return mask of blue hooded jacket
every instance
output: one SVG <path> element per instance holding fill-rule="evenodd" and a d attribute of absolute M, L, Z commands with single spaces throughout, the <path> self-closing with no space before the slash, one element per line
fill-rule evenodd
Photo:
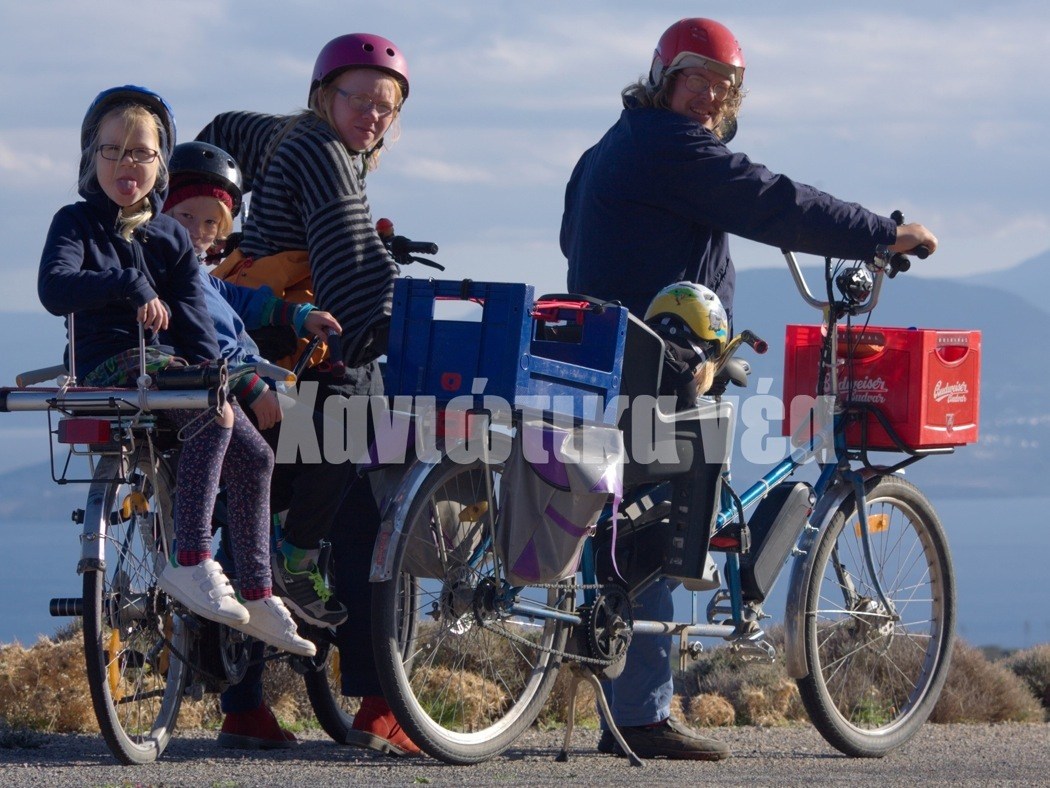
<path fill-rule="evenodd" d="M 597 144 L 582 155 L 567 185 L 560 241 L 567 260 L 569 291 L 621 302 L 640 318 L 659 289 L 678 281 L 693 281 L 709 287 L 718 295 L 731 318 L 735 276 L 727 233 L 794 251 L 852 259 L 870 258 L 879 244 L 893 244 L 896 234 L 894 221 L 773 172 L 740 153 L 734 153 L 700 123 L 665 109 L 628 107 Z"/>
<path fill-rule="evenodd" d="M 119 206 L 106 196 L 96 179 L 79 191 L 84 200 L 61 208 L 53 218 L 43 250 L 38 277 L 38 293 L 42 304 L 52 315 L 74 315 L 71 341 L 75 350 L 76 376 L 81 379 L 110 357 L 138 346 L 137 309 L 158 296 L 171 312 L 168 334 L 172 347 L 161 346 L 155 333 L 147 331 L 146 342 L 195 363 L 218 358 L 220 353 L 212 320 L 207 310 L 198 264 L 189 236 L 176 220 L 161 213 L 167 184 L 148 195 L 155 215 L 127 241 L 117 233 Z M 161 155 L 168 158 L 173 140 L 163 134 Z M 85 120 L 97 123 L 99 114 L 94 105 Z M 88 158 L 85 154 L 80 165 L 82 174 Z M 165 117 L 171 129 L 174 122 Z M 67 318 L 67 336 L 71 333 Z"/>

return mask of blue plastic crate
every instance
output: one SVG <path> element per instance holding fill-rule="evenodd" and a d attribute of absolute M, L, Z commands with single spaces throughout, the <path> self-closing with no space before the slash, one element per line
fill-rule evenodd
<path fill-rule="evenodd" d="M 544 319 L 533 319 L 534 290 L 526 284 L 399 279 L 396 283 L 384 388 L 389 395 L 433 396 L 439 404 L 464 395 L 486 396 L 497 396 L 518 407 L 526 405 L 591 420 L 603 421 L 605 400 L 619 392 L 628 310 L 614 305 L 599 312 L 573 310 L 571 306 L 546 312 Z M 435 318 L 435 303 L 439 300 L 458 300 L 478 302 L 483 307 L 480 321 Z"/>

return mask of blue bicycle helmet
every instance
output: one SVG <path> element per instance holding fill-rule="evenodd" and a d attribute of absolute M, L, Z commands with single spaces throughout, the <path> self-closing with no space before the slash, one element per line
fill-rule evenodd
<path fill-rule="evenodd" d="M 161 154 L 165 160 L 169 158 L 176 143 L 176 126 L 173 110 L 163 97 L 148 88 L 132 85 L 124 85 L 105 90 L 99 93 L 89 107 L 83 121 L 81 131 L 81 149 L 85 150 L 91 143 L 96 133 L 98 125 L 104 115 L 115 106 L 126 103 L 134 103 L 144 105 L 160 118 L 162 123 Z"/>

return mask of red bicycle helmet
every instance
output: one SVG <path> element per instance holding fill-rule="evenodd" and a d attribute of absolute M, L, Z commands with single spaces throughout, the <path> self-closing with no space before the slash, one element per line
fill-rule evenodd
<path fill-rule="evenodd" d="M 387 72 L 399 81 L 402 89 L 402 100 L 407 98 L 409 91 L 409 73 L 407 61 L 397 47 L 390 41 L 377 35 L 357 33 L 340 36 L 330 41 L 324 46 L 316 59 L 308 99 L 312 99 L 314 92 L 322 83 L 326 82 L 347 68 L 356 67 L 367 67 Z"/>
<path fill-rule="evenodd" d="M 652 85 L 658 85 L 665 72 L 687 66 L 703 67 L 727 77 L 734 86 L 740 86 L 743 80 L 745 65 L 742 49 L 732 32 L 723 25 L 713 20 L 704 18 L 688 18 L 676 22 L 663 33 L 655 50 L 649 78 Z"/>

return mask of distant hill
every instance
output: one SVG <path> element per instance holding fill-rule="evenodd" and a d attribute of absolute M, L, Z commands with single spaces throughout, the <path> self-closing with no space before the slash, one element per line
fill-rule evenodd
<path fill-rule="evenodd" d="M 983 284 L 1013 293 L 1045 312 L 1050 313 L 1050 257 L 1050 249 L 1007 270 L 975 275 L 963 279 L 964 283 Z"/>
<path fill-rule="evenodd" d="M 910 277 L 906 274 L 885 282 L 880 303 L 871 317 L 871 325 L 953 329 L 978 329 L 982 331 L 980 443 L 958 449 L 952 456 L 926 459 L 909 468 L 908 475 L 928 488 L 968 496 L 996 493 L 1010 495 L 1046 494 L 1045 480 L 1050 472 L 1050 375 L 1050 344 L 1042 340 L 1050 329 L 1050 315 L 1026 300 L 991 283 Z M 750 328 L 769 342 L 769 352 L 763 357 L 747 356 L 759 375 L 774 377 L 773 393 L 781 390 L 785 327 L 786 323 L 818 323 L 821 315 L 800 300 L 786 266 L 778 269 L 752 269 L 739 272 L 734 310 L 735 329 Z M 817 288 L 818 268 L 809 273 L 811 288 Z M 1014 269 L 1006 279 L 1015 283 L 1023 277 Z M 1025 270 L 1037 277 L 1043 270 L 1026 266 Z"/>
<path fill-rule="evenodd" d="M 1046 494 L 1045 480 L 1050 477 L 1050 382 L 1050 344 L 1043 339 L 1050 335 L 1050 311 L 1039 307 L 1037 296 L 1050 291 L 1050 251 L 1007 272 L 955 280 L 901 276 L 884 284 L 882 301 L 872 317 L 872 325 L 979 329 L 983 332 L 981 394 L 981 432 L 979 444 L 962 448 L 950 456 L 927 459 L 907 469 L 910 477 L 932 492 L 962 496 Z M 739 271 L 735 309 L 736 330 L 750 328 L 770 343 L 766 356 L 747 355 L 755 370 L 754 382 L 763 377 L 774 379 L 769 393 L 781 393 L 785 327 L 789 323 L 816 323 L 820 316 L 800 300 L 786 267 Z M 47 315 L 0 313 L 0 385 L 12 385 L 16 372 L 59 362 L 64 342 L 62 320 Z M 71 507 L 81 505 L 87 489 L 79 485 L 60 487 L 52 483 L 48 467 L 40 465 L 0 474 L 0 518 L 25 520 L 68 516 Z M 27 414 L 0 414 L 0 430 L 22 423 Z M 738 459 L 734 475 L 741 482 L 754 476 L 754 470 Z M 817 288 L 819 269 L 810 269 L 811 287 Z M 0 452 L 18 453 L 18 445 L 3 445 Z M 41 424 L 40 414 L 32 414 L 34 430 Z"/>

